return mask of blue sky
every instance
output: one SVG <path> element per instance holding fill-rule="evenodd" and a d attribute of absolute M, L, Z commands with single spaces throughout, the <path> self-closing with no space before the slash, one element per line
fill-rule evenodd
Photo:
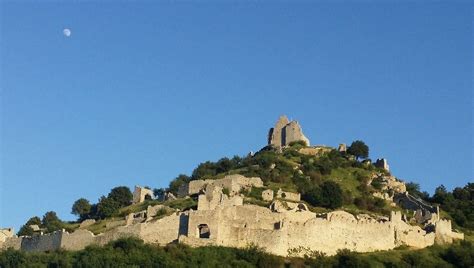
<path fill-rule="evenodd" d="M 54 209 L 62 219 L 75 219 L 70 213 L 72 203 L 82 196 L 94 202 L 112 188 L 121 185 L 132 187 L 136 184 L 163 187 L 180 172 L 188 174 L 201 162 L 256 151 L 265 145 L 267 132 L 281 113 L 299 121 L 313 144 L 336 145 L 362 139 L 370 146 L 370 158 L 387 157 L 393 174 L 405 180 L 421 183 L 422 189 L 431 192 L 442 183 L 450 189 L 473 181 L 472 30 L 472 6 L 462 2 L 387 2 L 380 4 L 365 2 L 253 2 L 160 2 L 118 3 L 110 2 L 36 3 L 3 1 L 0 5 L 1 122 L 0 225 L 18 227 L 30 217 Z M 73 34 L 66 38 L 61 31 L 69 27 Z"/>

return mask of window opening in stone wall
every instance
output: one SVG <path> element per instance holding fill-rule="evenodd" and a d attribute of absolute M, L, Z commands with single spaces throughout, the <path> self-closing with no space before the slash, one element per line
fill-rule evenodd
<path fill-rule="evenodd" d="M 198 226 L 199 234 L 199 238 L 203 238 L 206 239 L 210 238 L 210 230 L 207 224 L 201 224 Z"/>

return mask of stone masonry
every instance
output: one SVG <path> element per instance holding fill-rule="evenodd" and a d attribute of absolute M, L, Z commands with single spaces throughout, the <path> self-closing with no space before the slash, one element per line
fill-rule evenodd
<path fill-rule="evenodd" d="M 317 214 L 310 211 L 304 203 L 299 202 L 299 194 L 285 192 L 294 196 L 295 203 L 276 199 L 269 208 L 243 203 L 243 196 L 234 190 L 231 196 L 224 192 L 221 183 L 207 183 L 205 193 L 198 196 L 198 209 L 181 212 L 159 205 L 135 214 L 147 213 L 140 220 L 118 221 L 110 231 L 96 235 L 85 229 L 79 229 L 71 234 L 63 230 L 44 235 L 37 235 L 30 237 L 15 237 L 11 229 L 0 229 L 0 250 L 10 247 L 27 251 L 48 251 L 60 249 L 71 250 L 78 250 L 92 244 L 103 245 L 118 238 L 134 236 L 142 239 L 147 243 L 161 245 L 178 242 L 193 246 L 214 245 L 232 247 L 245 247 L 254 244 L 273 254 L 284 256 L 297 249 L 296 254 L 301 256 L 310 251 L 318 251 L 331 255 L 336 254 L 339 249 L 348 249 L 359 252 L 368 252 L 380 250 L 389 250 L 402 245 L 418 248 L 422 248 L 435 244 L 451 243 L 454 239 L 463 239 L 463 234 L 452 232 L 451 221 L 432 218 L 430 232 L 409 224 L 403 220 L 400 212 L 392 212 L 390 219 L 374 219 L 367 215 L 354 216 L 344 211 L 335 211 L 324 214 Z M 233 176 L 231 185 L 239 185 L 243 181 L 241 177 Z M 154 218 L 159 210 L 169 210 L 168 216 Z M 283 192 L 279 191 L 281 197 Z"/>
<path fill-rule="evenodd" d="M 147 198 L 152 199 L 154 198 L 154 195 L 152 190 L 144 187 L 136 186 L 135 187 L 133 194 L 133 203 L 135 204 L 144 202 Z"/>
<path fill-rule="evenodd" d="M 283 115 L 278 120 L 274 127 L 269 130 L 268 139 L 268 145 L 272 145 L 276 147 L 283 147 L 288 145 L 294 141 L 304 141 L 308 147 L 310 144 L 309 140 L 303 133 L 301 127 L 297 121 L 289 121 L 287 117 Z"/>

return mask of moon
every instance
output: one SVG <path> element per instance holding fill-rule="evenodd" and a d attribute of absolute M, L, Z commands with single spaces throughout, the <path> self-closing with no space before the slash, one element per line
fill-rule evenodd
<path fill-rule="evenodd" d="M 63 32 L 64 36 L 69 37 L 70 37 L 72 33 L 70 29 L 66 28 L 62 30 L 64 31 Z"/>

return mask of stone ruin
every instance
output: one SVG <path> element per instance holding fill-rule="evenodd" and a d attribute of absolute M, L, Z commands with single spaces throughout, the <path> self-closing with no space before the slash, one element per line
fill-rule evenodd
<path fill-rule="evenodd" d="M 347 151 L 347 147 L 346 144 L 342 143 L 340 145 L 339 143 L 338 150 L 340 152 L 345 152 Z"/>
<path fill-rule="evenodd" d="M 310 144 L 309 140 L 303 133 L 301 127 L 297 121 L 291 121 L 283 114 L 278 120 L 274 127 L 269 130 L 268 139 L 268 145 L 272 145 L 279 148 L 286 146 L 288 146 L 291 142 L 296 141 L 304 141 L 308 147 Z"/>
<path fill-rule="evenodd" d="M 178 197 L 184 197 L 204 193 L 208 185 L 220 186 L 223 190 L 224 189 L 228 190 L 230 195 L 234 195 L 238 193 L 243 189 L 249 189 L 252 187 L 263 187 L 263 183 L 260 178 L 254 177 L 245 177 L 241 175 L 236 174 L 234 175 L 228 175 L 221 179 L 211 180 L 213 179 L 205 180 L 194 180 L 180 187 L 178 191 Z"/>
<path fill-rule="evenodd" d="M 154 199 L 154 194 L 152 190 L 146 187 L 141 187 L 137 185 L 134 190 L 133 195 L 133 199 L 132 203 L 135 204 L 144 202 L 145 200 L 150 199 L 148 200 Z"/>
<path fill-rule="evenodd" d="M 407 223 L 400 212 L 392 212 L 390 217 L 374 217 L 367 214 L 355 216 L 343 211 L 336 211 L 320 214 L 312 213 L 305 204 L 299 200 L 299 194 L 279 190 L 275 195 L 272 189 L 262 191 L 262 198 L 272 202 L 269 208 L 245 203 L 244 189 L 263 186 L 260 178 L 250 178 L 232 175 L 216 181 L 202 181 L 186 188 L 188 192 L 198 199 L 197 210 L 178 211 L 163 205 L 149 206 L 147 210 L 129 214 L 126 219 L 109 223 L 107 232 L 96 235 L 85 229 L 81 228 L 70 234 L 64 230 L 44 235 L 38 235 L 30 237 L 16 237 L 11 229 L 0 229 L 0 249 L 10 247 L 27 251 L 48 251 L 60 249 L 71 250 L 78 250 L 92 244 L 103 245 L 118 238 L 134 236 L 143 239 L 147 244 L 166 245 L 172 243 L 183 243 L 194 247 L 199 246 L 212 245 L 232 247 L 246 247 L 252 243 L 270 253 L 286 257 L 295 249 L 305 249 L 296 253 L 301 256 L 311 251 L 319 251 L 329 255 L 336 254 L 339 249 L 347 249 L 359 252 L 368 252 L 380 250 L 390 250 L 402 245 L 417 248 L 422 248 L 436 244 L 450 243 L 456 239 L 463 239 L 463 234 L 452 231 L 451 221 L 432 217 L 427 229 Z M 426 205 L 412 200 L 413 209 Z M 194 198 L 188 194 L 185 198 Z"/>
<path fill-rule="evenodd" d="M 388 173 L 390 170 L 387 159 L 383 158 L 379 159 L 378 158 L 374 164 L 376 167 L 381 168 L 387 171 Z"/>

